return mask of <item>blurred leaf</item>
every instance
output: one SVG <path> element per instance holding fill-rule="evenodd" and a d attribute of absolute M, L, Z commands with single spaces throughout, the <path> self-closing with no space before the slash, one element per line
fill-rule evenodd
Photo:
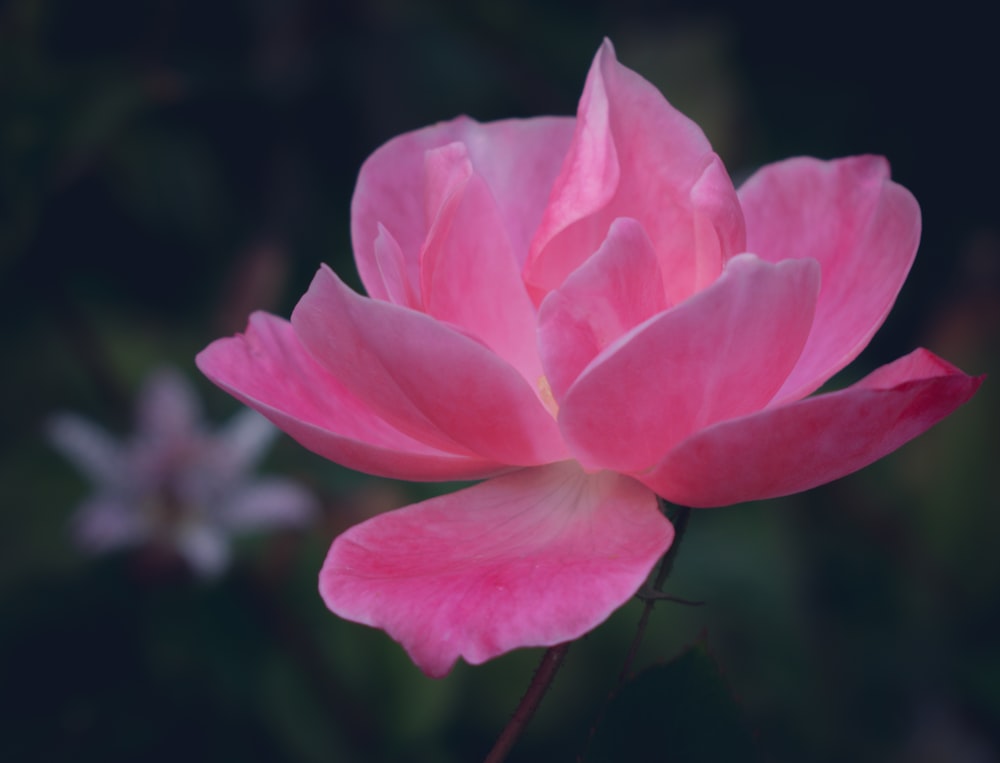
<path fill-rule="evenodd" d="M 707 763 L 717 761 L 755 761 L 760 759 L 751 734 L 739 707 L 714 661 L 701 645 L 691 648 L 669 663 L 649 668 L 631 680 L 613 699 L 587 753 L 587 763 L 602 761 L 669 761 L 673 763 Z"/>
<path fill-rule="evenodd" d="M 345 720 L 332 714 L 319 702 L 299 667 L 287 654 L 273 653 L 262 670 L 263 675 L 257 698 L 263 720 L 281 741 L 290 758 L 305 763 L 323 763 L 328 760 L 349 761 L 358 760 L 346 751 L 341 727 Z"/>
<path fill-rule="evenodd" d="M 211 237 L 221 222 L 228 219 L 225 185 L 211 149 L 196 136 L 172 130 L 152 127 L 135 131 L 119 145 L 114 157 L 114 185 L 120 201 L 136 218 L 155 230 L 176 230 L 190 237 Z"/>

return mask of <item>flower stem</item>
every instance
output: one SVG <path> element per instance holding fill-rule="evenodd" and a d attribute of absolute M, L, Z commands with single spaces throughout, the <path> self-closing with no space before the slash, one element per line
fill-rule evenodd
<path fill-rule="evenodd" d="M 606 698 L 594 721 L 580 754 L 577 758 L 578 763 L 586 759 L 590 746 L 611 701 L 620 690 L 628 678 L 643 639 L 653 608 L 658 600 L 669 599 L 692 605 L 699 606 L 703 602 L 690 602 L 662 595 L 662 589 L 671 571 L 688 524 L 691 512 L 689 507 L 676 506 L 674 511 L 670 512 L 666 501 L 658 496 L 658 501 L 661 512 L 667 516 L 674 528 L 674 540 L 661 562 L 652 585 L 644 587 L 644 593 L 639 593 L 644 605 L 635 634 L 613 689 Z"/>
<path fill-rule="evenodd" d="M 691 508 L 678 506 L 671 519 L 675 533 L 673 541 L 670 548 L 663 558 L 651 588 L 652 595 L 646 596 L 635 635 L 630 646 L 617 680 L 615 692 L 619 689 L 628 677 L 634 661 L 643 640 L 650 616 L 658 598 L 656 594 L 661 593 L 663 586 L 673 567 L 683 537 L 686 531 L 691 512 Z M 667 504 L 662 498 L 658 498 L 662 512 L 667 513 Z"/>
<path fill-rule="evenodd" d="M 559 668 L 564 660 L 569 648 L 569 642 L 550 647 L 544 654 L 537 668 L 530 684 L 511 718 L 501 733 L 493 747 L 485 759 L 483 763 L 502 763 L 530 721 L 552 683 Z"/>

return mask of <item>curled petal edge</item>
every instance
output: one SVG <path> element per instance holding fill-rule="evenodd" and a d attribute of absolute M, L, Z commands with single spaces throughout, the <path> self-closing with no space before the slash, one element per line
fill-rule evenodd
<path fill-rule="evenodd" d="M 880 368 L 849 388 L 770 408 L 742 418 L 721 422 L 692 435 L 671 451 L 655 468 L 633 476 L 670 501 L 696 507 L 711 507 L 783 496 L 810 489 L 850 474 L 887 455 L 943 419 L 971 398 L 985 377 L 971 377 L 923 348 Z"/>
<path fill-rule="evenodd" d="M 309 450 L 349 468 L 388 478 L 417 481 L 476 479 L 492 476 L 509 470 L 504 464 L 435 448 L 403 433 L 388 423 L 349 392 L 306 351 L 289 321 L 264 313 L 256 313 L 251 316 L 246 333 L 214 342 L 197 356 L 196 364 L 209 379 L 242 402 L 259 412 Z"/>

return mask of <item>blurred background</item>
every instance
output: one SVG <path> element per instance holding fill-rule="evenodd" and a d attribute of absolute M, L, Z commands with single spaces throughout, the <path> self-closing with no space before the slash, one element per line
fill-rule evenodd
<path fill-rule="evenodd" d="M 468 1 L 152 0 L 8 0 L 0 5 L 0 335 L 4 408 L 0 449 L 0 761 L 464 761 L 482 759 L 526 687 L 541 652 L 529 649 L 436 681 L 425 678 L 384 634 L 340 621 L 323 608 L 314 581 L 332 536 L 363 517 L 448 489 L 377 481 L 323 461 L 282 436 L 270 451 L 259 473 L 293 478 L 323 506 L 309 527 L 235 536 L 232 564 L 214 579 L 196 575 L 167 548 L 148 546 L 98 556 L 80 549 L 71 530 L 74 514 L 93 486 L 44 436 L 55 412 L 75 410 L 123 441 L 134 428 L 135 398 L 152 370 L 172 365 L 195 384 L 211 431 L 240 409 L 198 375 L 192 357 L 212 339 L 240 330 L 254 308 L 288 314 L 322 261 L 356 285 L 348 234 L 350 194 L 361 161 L 397 133 L 466 113 L 478 119 L 573 113 L 591 58 L 606 35 L 620 56 L 702 126 L 737 180 L 764 163 L 793 155 L 884 154 L 923 207 L 924 233 L 916 265 L 887 324 L 840 384 L 922 344 L 970 372 L 994 374 L 966 408 L 884 461 L 825 488 L 782 500 L 695 513 L 667 590 L 705 606 L 658 605 L 637 666 L 665 663 L 697 641 L 711 657 L 763 761 L 1000 762 L 1000 414 L 1000 149 L 994 107 L 998 69 L 991 26 L 962 0 L 922 11 L 853 0 L 822 6 L 725 2 Z M 576 760 L 621 666 L 641 608 L 633 601 L 573 649 L 554 687 L 511 761 Z M 708 760 L 707 753 L 678 753 L 652 726 L 640 751 L 587 759 Z M 664 718 L 699 699 L 667 687 L 648 701 Z"/>

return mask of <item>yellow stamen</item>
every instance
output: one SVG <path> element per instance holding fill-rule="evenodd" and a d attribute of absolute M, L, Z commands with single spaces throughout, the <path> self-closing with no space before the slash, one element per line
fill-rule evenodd
<path fill-rule="evenodd" d="M 555 418 L 557 418 L 559 409 L 558 405 L 554 398 L 550 385 L 545 375 L 538 377 L 537 386 L 540 398 L 543 403 L 553 416 Z"/>

